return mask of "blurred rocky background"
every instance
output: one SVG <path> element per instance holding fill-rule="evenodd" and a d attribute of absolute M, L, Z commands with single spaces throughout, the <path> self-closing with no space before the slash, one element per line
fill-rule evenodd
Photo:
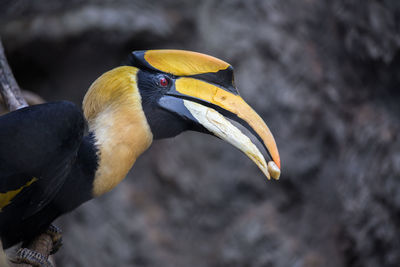
<path fill-rule="evenodd" d="M 125 181 L 109 194 L 86 204 L 56 222 L 64 229 L 64 246 L 55 256 L 57 267 L 87 266 L 244 267 L 283 267 L 400 266 L 400 0 L 347 0 L 329 1 L 307 0 L 211 0 L 207 1 L 159 0 L 36 1 L 22 0 L 0 0 L 0 33 L 11 65 L 22 88 L 36 92 L 48 101 L 66 99 L 79 104 L 88 87 L 100 74 L 122 63 L 130 51 L 139 49 L 174 48 L 198 51 L 216 56 L 234 65 L 237 85 L 242 95 L 265 119 L 275 136 L 283 160 L 281 181 L 266 181 L 255 165 L 237 150 L 215 138 L 195 133 L 186 133 L 173 139 L 157 142 L 138 161 Z"/>

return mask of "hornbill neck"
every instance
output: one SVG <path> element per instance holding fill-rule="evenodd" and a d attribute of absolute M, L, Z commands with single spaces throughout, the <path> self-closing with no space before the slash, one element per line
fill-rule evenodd
<path fill-rule="evenodd" d="M 89 131 L 94 134 L 95 140 L 95 145 L 98 151 L 99 164 L 95 176 L 93 184 L 93 196 L 99 196 L 109 191 L 123 180 L 137 159 L 150 145 L 152 141 L 152 134 L 149 126 L 142 108 L 141 97 L 137 87 L 137 68 L 125 66 L 116 68 L 104 74 L 95 81 L 88 91 L 84 99 L 83 104 L 84 113 L 89 125 Z"/>

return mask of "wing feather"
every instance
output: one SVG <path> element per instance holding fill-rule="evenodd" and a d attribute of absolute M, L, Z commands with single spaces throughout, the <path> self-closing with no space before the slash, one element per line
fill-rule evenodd
<path fill-rule="evenodd" d="M 22 188 L 13 198 L 8 206 L 3 207 L 4 212 L 7 208 L 23 209 L 24 218 L 29 217 L 40 210 L 53 199 L 65 181 L 77 154 L 78 149 L 83 137 L 84 127 L 84 119 L 80 110 L 72 103 L 65 101 L 60 101 L 27 107 L 7 114 L 0 117 L 0 193 L 5 193 Z M 25 186 L 34 176 L 38 180 L 28 186 Z"/>

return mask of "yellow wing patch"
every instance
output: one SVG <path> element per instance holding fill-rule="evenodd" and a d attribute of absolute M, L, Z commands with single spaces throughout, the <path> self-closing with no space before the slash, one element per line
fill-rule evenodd
<path fill-rule="evenodd" d="M 149 50 L 145 52 L 144 59 L 153 67 L 161 71 L 175 75 L 180 76 L 187 76 L 206 73 L 212 72 L 216 72 L 226 69 L 231 65 L 221 60 L 211 56 L 195 52 L 180 50 L 169 50 Z"/>
<path fill-rule="evenodd" d="M 10 204 L 13 198 L 17 195 L 25 188 L 29 186 L 38 180 L 35 176 L 31 180 L 21 187 L 15 190 L 11 190 L 7 192 L 3 193 L 0 193 L 0 212 L 1 212 L 3 208 Z"/>

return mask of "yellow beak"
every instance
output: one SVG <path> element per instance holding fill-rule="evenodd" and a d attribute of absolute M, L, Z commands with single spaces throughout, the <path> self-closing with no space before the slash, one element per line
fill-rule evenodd
<path fill-rule="evenodd" d="M 178 79 L 175 84 L 175 90 L 183 95 L 199 100 L 199 102 L 205 101 L 212 105 L 206 106 L 190 100 L 184 100 L 185 106 L 198 121 L 207 129 L 214 134 L 230 143 L 242 151 L 251 159 L 252 159 L 268 178 L 279 179 L 280 173 L 280 156 L 273 136 L 265 122 L 261 118 L 240 96 L 229 92 L 214 85 L 194 78 L 183 77 Z M 273 160 L 267 163 L 262 154 L 251 140 L 216 110 L 212 107 L 217 107 L 235 115 L 251 129 L 262 141 L 264 146 Z"/>

